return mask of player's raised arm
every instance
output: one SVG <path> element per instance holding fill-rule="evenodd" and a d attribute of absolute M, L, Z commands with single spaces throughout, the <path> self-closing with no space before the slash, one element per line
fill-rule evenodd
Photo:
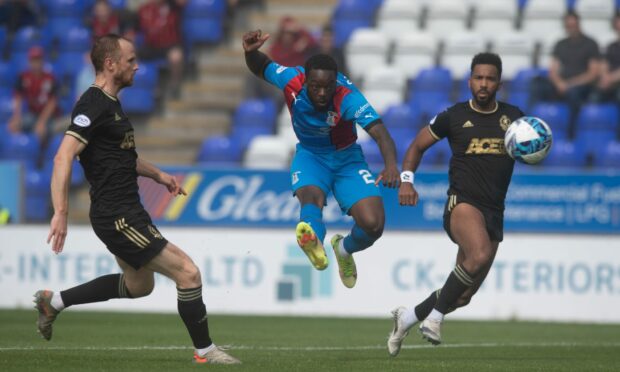
<path fill-rule="evenodd" d="M 254 31 L 250 31 L 245 33 L 242 38 L 242 43 L 245 53 L 245 58 L 248 68 L 257 76 L 263 78 L 263 73 L 264 69 L 271 61 L 266 55 L 258 50 L 269 38 L 270 34 L 263 34 L 261 30 L 256 30 Z"/>
<path fill-rule="evenodd" d="M 67 233 L 68 201 L 68 195 L 71 176 L 72 166 L 73 159 L 84 149 L 86 145 L 71 135 L 65 135 L 57 152 L 54 158 L 54 164 L 51 182 L 51 197 L 54 210 L 54 214 L 50 223 L 50 229 L 47 240 L 48 245 L 52 241 L 52 251 L 58 254 L 63 250 L 65 240 Z"/>
<path fill-rule="evenodd" d="M 368 132 L 378 145 L 384 160 L 384 168 L 377 179 L 376 184 L 382 181 L 384 186 L 392 188 L 398 187 L 400 183 L 399 174 L 396 157 L 396 151 L 394 141 L 381 120 L 378 120 L 372 124 Z"/>
<path fill-rule="evenodd" d="M 424 152 L 438 140 L 431 134 L 430 128 L 428 126 L 421 129 L 413 141 L 408 148 L 404 156 L 401 177 L 401 184 L 399 190 L 399 201 L 400 205 L 404 205 L 413 206 L 417 205 L 418 199 L 418 194 L 414 186 L 414 173 L 419 166 Z"/>

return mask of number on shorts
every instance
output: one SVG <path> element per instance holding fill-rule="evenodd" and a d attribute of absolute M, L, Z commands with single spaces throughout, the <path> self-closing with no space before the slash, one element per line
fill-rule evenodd
<path fill-rule="evenodd" d="M 358 172 L 362 177 L 366 184 L 371 184 L 375 182 L 374 178 L 373 180 L 373 176 L 368 170 L 362 169 L 364 170 L 359 170 L 359 172 Z"/>

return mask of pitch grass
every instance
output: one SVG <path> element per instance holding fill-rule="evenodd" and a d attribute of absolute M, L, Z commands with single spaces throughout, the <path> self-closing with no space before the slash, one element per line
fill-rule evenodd
<path fill-rule="evenodd" d="M 192 349 L 182 323 L 176 314 L 150 314 L 68 311 L 60 315 L 56 322 L 52 341 L 46 343 L 35 331 L 35 310 L 0 310 L 0 371 L 180 371 L 204 368 L 216 371 L 398 371 L 610 371 L 620 371 L 620 325 L 601 325 L 516 322 L 471 322 L 449 321 L 444 326 L 444 344 L 434 347 L 424 343 L 414 331 L 406 339 L 400 355 L 394 359 L 388 356 L 385 341 L 391 325 L 391 319 L 365 319 L 237 316 L 210 315 L 211 332 L 216 343 L 233 345 L 230 353 L 244 361 L 240 366 L 201 366 L 191 364 Z"/>

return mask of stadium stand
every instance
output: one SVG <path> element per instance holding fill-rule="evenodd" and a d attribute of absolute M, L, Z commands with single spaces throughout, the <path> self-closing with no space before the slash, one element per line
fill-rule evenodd
<path fill-rule="evenodd" d="M 378 30 L 366 28 L 358 29 L 353 32 L 345 50 L 346 60 L 350 61 L 349 66 L 349 77 L 356 82 L 361 79 L 366 71 L 372 67 L 380 67 L 387 64 L 387 56 L 389 48 L 389 44 L 388 39 L 385 34 Z"/>
<path fill-rule="evenodd" d="M 402 33 L 411 33 L 419 31 L 420 27 L 420 19 L 422 12 L 421 2 L 408 0 L 384 0 L 378 11 L 377 18 L 377 28 L 382 32 L 393 40 L 398 38 Z"/>

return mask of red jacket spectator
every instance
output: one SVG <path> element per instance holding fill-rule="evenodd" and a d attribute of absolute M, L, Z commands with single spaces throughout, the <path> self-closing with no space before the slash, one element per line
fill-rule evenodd
<path fill-rule="evenodd" d="M 181 44 L 181 7 L 183 2 L 179 1 L 159 0 L 150 0 L 139 8 L 138 14 L 140 29 L 144 34 L 145 38 L 145 42 L 148 47 L 162 49 L 170 48 L 177 45 Z"/>
<path fill-rule="evenodd" d="M 276 36 L 275 42 L 271 46 L 269 54 L 274 61 L 285 66 L 303 66 L 310 52 L 317 47 L 316 42 L 310 33 L 299 24 L 298 21 L 291 17 L 285 17 L 281 20 L 279 29 Z"/>
<path fill-rule="evenodd" d="M 119 16 L 111 7 L 107 0 L 97 0 L 93 8 L 92 29 L 94 38 L 97 38 L 112 33 L 117 34 L 121 34 L 120 20 Z"/>

